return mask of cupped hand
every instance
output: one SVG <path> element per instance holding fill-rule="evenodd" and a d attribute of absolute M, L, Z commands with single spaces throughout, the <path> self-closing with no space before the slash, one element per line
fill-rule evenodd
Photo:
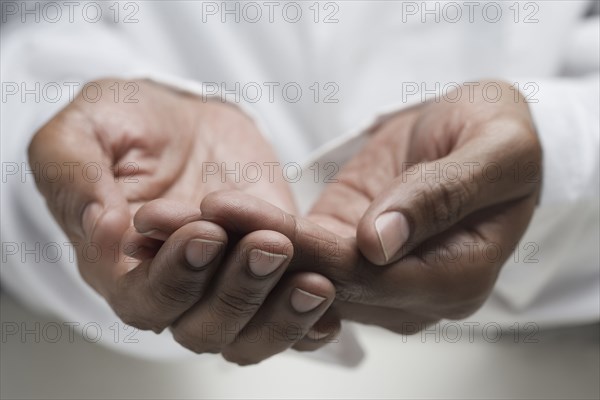
<path fill-rule="evenodd" d="M 92 101 L 83 92 L 39 130 L 29 145 L 29 162 L 43 172 L 47 166 L 58 166 L 65 169 L 57 180 L 38 174 L 36 182 L 54 216 L 71 241 L 76 243 L 79 270 L 86 281 L 103 295 L 121 318 L 137 327 L 159 331 L 170 325 L 197 302 L 205 291 L 209 273 L 223 262 L 228 265 L 236 264 L 224 255 L 229 239 L 222 227 L 200 220 L 199 212 L 186 216 L 184 231 L 162 232 L 152 225 L 154 215 L 150 212 L 133 241 L 141 244 L 142 261 L 129 257 L 134 251 L 121 243 L 124 233 L 132 226 L 134 213 L 144 204 L 157 198 L 174 199 L 179 203 L 197 208 L 204 196 L 215 189 L 233 188 L 265 198 L 293 213 L 294 204 L 281 174 L 263 174 L 249 182 L 233 171 L 246 163 L 277 162 L 274 152 L 258 131 L 254 123 L 234 106 L 204 99 L 145 80 L 127 82 L 108 79 L 94 83 L 102 95 Z M 115 86 L 136 93 L 124 99 L 115 95 Z M 280 255 L 285 255 L 285 239 L 278 235 Z M 129 231 L 129 238 L 137 234 Z"/>
<path fill-rule="evenodd" d="M 337 183 L 329 184 L 306 219 L 295 217 L 261 201 L 236 192 L 217 193 L 205 198 L 201 207 L 204 218 L 230 231 L 245 233 L 260 229 L 270 229 L 282 233 L 294 243 L 295 255 L 289 268 L 317 272 L 329 278 L 336 285 L 337 299 L 332 308 L 340 317 L 378 325 L 402 333 L 413 333 L 442 318 L 459 319 L 468 316 L 481 306 L 490 294 L 502 265 L 510 255 L 529 224 L 541 188 L 541 149 L 528 107 L 522 96 L 515 99 L 507 84 L 499 83 L 505 94 L 494 104 L 482 96 L 457 98 L 452 94 L 438 102 L 429 102 L 388 117 L 372 130 L 368 145 L 341 170 Z"/>
<path fill-rule="evenodd" d="M 241 365 L 254 364 L 292 347 L 299 350 L 315 350 L 332 341 L 339 330 L 339 319 L 327 312 L 335 297 L 335 288 L 327 278 L 309 271 L 285 273 L 294 255 L 294 246 L 287 237 L 273 230 L 259 230 L 244 232 L 228 231 L 229 241 L 223 262 L 211 262 L 215 255 L 223 253 L 222 245 L 214 241 L 194 239 L 199 232 L 206 231 L 206 224 L 220 226 L 205 220 L 198 221 L 199 207 L 165 199 L 158 199 L 145 204 L 134 215 L 134 225 L 139 231 L 141 226 L 148 226 L 168 236 L 156 254 L 142 254 L 141 258 L 154 258 L 155 263 L 166 266 L 166 273 L 155 277 L 172 289 L 169 295 L 184 303 L 191 299 L 197 302 L 169 326 L 176 341 L 196 353 L 220 353 L 228 360 Z M 162 254 L 185 251 L 186 266 L 194 271 L 192 280 L 168 273 L 173 262 Z M 139 234 L 131 229 L 124 237 L 125 243 L 140 243 Z M 136 320 L 139 314 L 130 315 L 135 326 L 143 325 L 143 321 Z M 185 249 L 181 249 L 181 243 L 188 243 Z"/>

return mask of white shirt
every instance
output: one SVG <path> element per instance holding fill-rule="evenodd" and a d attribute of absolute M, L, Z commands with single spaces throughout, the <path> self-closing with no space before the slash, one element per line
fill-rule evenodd
<path fill-rule="evenodd" d="M 66 104 L 83 83 L 103 77 L 148 77 L 198 93 L 213 94 L 218 86 L 224 99 L 238 104 L 254 116 L 284 162 L 297 162 L 309 167 L 316 160 L 342 162 L 358 150 L 364 140 L 359 134 L 383 113 L 399 109 L 455 88 L 458 83 L 486 78 L 507 79 L 528 98 L 545 154 L 542 199 L 524 239 L 503 269 L 494 292 L 484 307 L 468 320 L 491 321 L 506 325 L 531 321 L 547 326 L 600 320 L 599 192 L 600 54 L 598 3 L 589 1 L 507 2 L 413 2 L 389 1 L 293 2 L 228 2 L 150 1 L 115 3 L 83 2 L 73 8 L 57 1 L 58 8 L 40 3 L 28 13 L 20 2 L 2 8 L 2 252 L 1 285 L 31 306 L 81 326 L 94 321 L 108 330 L 118 319 L 105 302 L 79 277 L 67 239 L 49 214 L 26 166 L 26 148 L 34 132 Z M 160 356 L 182 351 L 167 335 L 139 332 L 140 346 L 116 345 L 124 351 Z M 318 191 L 320 185 L 291 185 L 301 198 L 303 210 Z M 113 341 L 105 337 L 100 340 L 113 346 Z"/>

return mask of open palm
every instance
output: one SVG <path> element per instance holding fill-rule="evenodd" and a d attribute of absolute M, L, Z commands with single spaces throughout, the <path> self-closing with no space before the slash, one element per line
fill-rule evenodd
<path fill-rule="evenodd" d="M 280 173 L 266 174 L 264 170 L 254 169 L 250 180 L 238 173 L 228 171 L 242 170 L 248 162 L 261 167 L 263 162 L 276 163 L 275 154 L 250 119 L 234 106 L 200 98 L 150 81 L 125 82 L 107 78 L 96 83 L 104 95 L 97 101 L 91 102 L 82 93 L 38 132 L 30 144 L 29 153 L 30 163 L 41 166 L 60 165 L 75 166 L 75 174 L 62 174 L 61 178 L 52 180 L 38 176 L 37 183 L 57 221 L 73 242 L 83 242 L 84 246 L 78 246 L 78 266 L 83 277 L 114 306 L 127 300 L 131 288 L 149 284 L 139 277 L 151 268 L 151 261 L 141 262 L 127 257 L 120 242 L 123 235 L 132 225 L 135 212 L 144 204 L 155 199 L 171 199 L 198 209 L 202 198 L 211 191 L 224 188 L 234 188 L 265 198 L 287 210 L 294 211 L 294 205 L 289 191 Z M 164 233 L 153 231 L 140 240 L 145 246 L 146 258 L 154 256 L 165 238 Z M 116 99 L 110 89 L 116 85 L 136 88 L 137 93 L 127 101 Z M 223 238 L 224 233 L 217 227 L 206 225 L 207 239 Z M 161 220 L 160 209 L 146 214 L 141 224 L 152 225 L 155 219 Z M 99 256 L 92 257 L 82 251 L 88 244 L 99 250 Z M 196 215 L 187 217 L 189 221 L 200 218 Z"/>

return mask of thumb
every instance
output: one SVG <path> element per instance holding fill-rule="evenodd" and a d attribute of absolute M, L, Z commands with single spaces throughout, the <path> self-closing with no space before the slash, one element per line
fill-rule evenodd
<path fill-rule="evenodd" d="M 129 225 L 129 212 L 126 199 L 116 183 L 111 169 L 112 161 L 110 155 L 105 152 L 94 131 L 94 126 L 83 114 L 67 108 L 38 131 L 30 143 L 28 151 L 29 163 L 34 172 L 38 188 L 45 198 L 48 206 L 57 221 L 70 239 L 82 239 L 88 242 L 93 239 L 101 242 L 125 230 Z"/>
<path fill-rule="evenodd" d="M 450 228 L 467 216 L 478 210 L 526 195 L 527 187 L 517 185 L 505 174 L 499 179 L 487 176 L 484 170 L 471 167 L 471 173 L 461 173 L 449 174 L 441 172 L 451 170 L 447 167 L 460 168 L 461 163 L 456 158 L 452 160 L 445 158 L 436 161 L 418 164 L 407 170 L 394 180 L 388 188 L 375 198 L 359 222 L 357 229 L 357 244 L 362 254 L 374 264 L 383 265 L 396 261 L 409 253 L 426 240 Z M 486 163 L 476 163 L 482 166 Z"/>

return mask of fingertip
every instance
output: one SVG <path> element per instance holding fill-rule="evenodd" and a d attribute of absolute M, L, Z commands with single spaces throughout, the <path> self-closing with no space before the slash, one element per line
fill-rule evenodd
<path fill-rule="evenodd" d="M 195 221 L 187 224 L 175 231 L 165 242 L 164 246 L 177 250 L 173 255 L 186 265 L 193 270 L 200 270 L 205 269 L 222 259 L 224 250 L 227 247 L 228 239 L 227 233 L 219 226 L 207 221 Z M 183 244 L 183 252 L 178 251 Z"/>
<path fill-rule="evenodd" d="M 220 226 L 209 221 L 200 220 L 202 221 L 194 221 L 184 225 L 171 234 L 169 240 L 180 241 L 186 241 L 192 239 L 200 239 L 209 242 L 216 242 L 223 243 L 226 247 L 228 240 L 228 236 L 226 231 Z"/>
<path fill-rule="evenodd" d="M 200 205 L 200 210 L 204 219 L 213 221 L 229 230 L 238 230 L 234 219 L 228 218 L 232 215 L 236 215 L 239 210 L 243 210 L 248 208 L 248 199 L 252 197 L 237 190 L 225 189 L 211 192 L 204 197 Z"/>
<path fill-rule="evenodd" d="M 296 312 L 301 314 L 318 311 L 323 312 L 329 307 L 335 298 L 336 291 L 335 287 L 331 281 L 320 274 L 309 272 L 299 273 L 293 277 L 289 285 L 292 288 L 290 292 L 289 299 L 291 308 Z"/>
<path fill-rule="evenodd" d="M 157 240 L 163 242 L 167 240 L 169 236 L 168 234 L 157 229 L 151 229 L 151 230 L 143 232 L 138 232 L 140 235 L 146 237 L 146 238 L 151 239 Z"/>
<path fill-rule="evenodd" d="M 255 249 L 274 254 L 278 254 L 286 257 L 286 261 L 289 262 L 294 255 L 294 248 L 292 242 L 284 235 L 278 232 L 269 230 L 259 230 L 250 233 L 244 237 L 244 247 Z"/>
<path fill-rule="evenodd" d="M 154 257 L 160 248 L 162 242 L 154 239 L 149 238 L 139 234 L 132 226 L 123 234 L 121 245 L 122 252 L 127 256 L 142 261 Z"/>
<path fill-rule="evenodd" d="M 400 251 L 407 241 L 410 234 L 410 229 L 408 221 L 404 214 L 398 211 L 386 211 L 381 213 L 374 218 L 370 217 L 362 220 L 357 229 L 357 243 L 359 248 L 365 257 L 374 264 L 379 265 L 385 265 L 401 257 Z"/>
<path fill-rule="evenodd" d="M 182 226 L 191 222 L 200 220 L 201 214 L 200 209 L 178 201 L 166 199 L 157 199 L 144 204 L 135 214 L 133 218 L 133 224 L 136 230 L 141 234 L 147 237 L 159 240 L 165 241 L 167 237 Z"/>
<path fill-rule="evenodd" d="M 184 256 L 187 264 L 194 270 L 202 270 L 212 263 L 216 259 L 222 257 L 222 252 L 225 247 L 225 242 L 195 238 L 188 241 L 185 246 Z"/>
<path fill-rule="evenodd" d="M 386 264 L 386 257 L 382 249 L 377 231 L 375 227 L 375 223 L 374 218 L 368 218 L 366 215 L 358 224 L 356 235 L 357 245 L 363 256 L 371 263 L 381 266 Z"/>
<path fill-rule="evenodd" d="M 200 204 L 200 210 L 203 212 L 218 209 L 218 207 L 222 206 L 232 199 L 235 199 L 236 195 L 239 191 L 228 189 L 222 189 L 220 190 L 216 190 L 209 193 L 203 198 Z"/>

